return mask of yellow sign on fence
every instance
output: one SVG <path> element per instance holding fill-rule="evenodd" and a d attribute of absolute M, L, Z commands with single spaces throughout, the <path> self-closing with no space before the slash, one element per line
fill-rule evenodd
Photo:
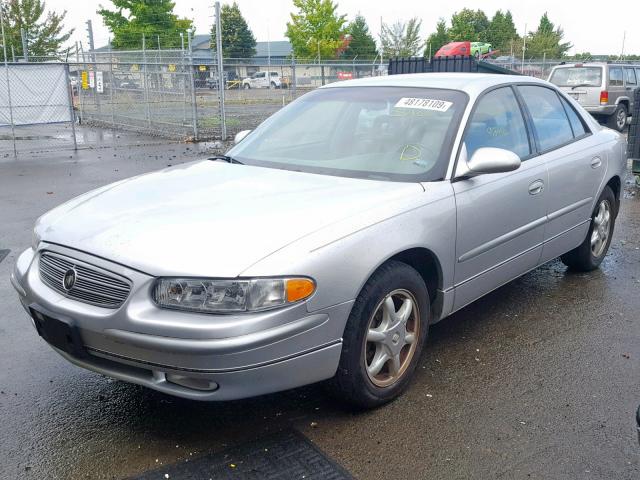
<path fill-rule="evenodd" d="M 82 89 L 85 90 L 89 89 L 88 76 L 88 75 L 87 71 L 82 71 L 81 74 L 81 81 Z"/>
<path fill-rule="evenodd" d="M 208 68 L 204 65 L 199 65 L 198 70 L 202 72 L 206 71 L 207 69 Z"/>
<path fill-rule="evenodd" d="M 168 67 L 168 71 L 171 72 L 175 72 L 176 70 L 176 65 L 174 64 L 169 64 Z"/>

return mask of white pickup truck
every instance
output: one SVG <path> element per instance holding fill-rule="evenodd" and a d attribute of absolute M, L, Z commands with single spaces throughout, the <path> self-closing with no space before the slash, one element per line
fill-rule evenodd
<path fill-rule="evenodd" d="M 242 88 L 246 89 L 255 88 L 286 88 L 288 85 L 286 79 L 282 79 L 279 74 L 280 73 L 274 71 L 270 72 L 270 79 L 267 75 L 267 72 L 263 71 L 258 71 L 249 77 L 242 80 Z"/>

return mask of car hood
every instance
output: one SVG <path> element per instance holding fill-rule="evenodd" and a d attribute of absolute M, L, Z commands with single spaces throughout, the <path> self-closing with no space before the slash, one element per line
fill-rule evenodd
<path fill-rule="evenodd" d="M 299 239 L 332 224 L 394 200 L 423 192 L 420 183 L 401 183 L 328 176 L 204 160 L 185 164 L 118 182 L 82 195 L 40 217 L 35 230 L 44 242 L 56 243 L 108 259 L 153 275 L 180 275 L 234 277 L 256 262 Z"/>

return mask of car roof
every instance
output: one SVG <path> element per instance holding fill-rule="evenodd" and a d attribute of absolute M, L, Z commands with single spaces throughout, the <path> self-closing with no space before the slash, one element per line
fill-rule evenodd
<path fill-rule="evenodd" d="M 551 85 L 547 82 L 530 76 L 474 73 L 442 73 L 425 73 L 390 75 L 343 81 L 329 84 L 321 88 L 373 86 L 415 87 L 430 88 L 437 88 L 463 91 L 471 95 L 477 95 L 487 89 L 497 85 L 526 82 Z"/>

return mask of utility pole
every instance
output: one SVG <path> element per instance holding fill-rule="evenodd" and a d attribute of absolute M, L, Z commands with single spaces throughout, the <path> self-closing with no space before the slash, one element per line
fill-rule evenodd
<path fill-rule="evenodd" d="M 23 51 L 23 57 L 25 62 L 29 62 L 28 52 L 28 48 L 26 32 L 21 26 L 20 33 L 21 31 L 21 36 Z"/>
<path fill-rule="evenodd" d="M 89 18 L 86 23 L 87 27 L 87 31 L 89 44 L 89 48 L 95 61 L 94 51 L 95 49 L 93 31 L 92 26 L 92 22 Z"/>
<path fill-rule="evenodd" d="M 525 24 L 524 34 L 523 38 L 522 57 L 522 63 L 521 67 L 522 71 L 521 73 L 524 73 L 524 65 L 526 46 L 527 28 L 527 24 Z"/>
<path fill-rule="evenodd" d="M 626 36 L 626 31 L 624 31 L 623 34 L 622 47 L 621 51 L 620 60 L 622 60 L 624 59 L 624 55 Z"/>

